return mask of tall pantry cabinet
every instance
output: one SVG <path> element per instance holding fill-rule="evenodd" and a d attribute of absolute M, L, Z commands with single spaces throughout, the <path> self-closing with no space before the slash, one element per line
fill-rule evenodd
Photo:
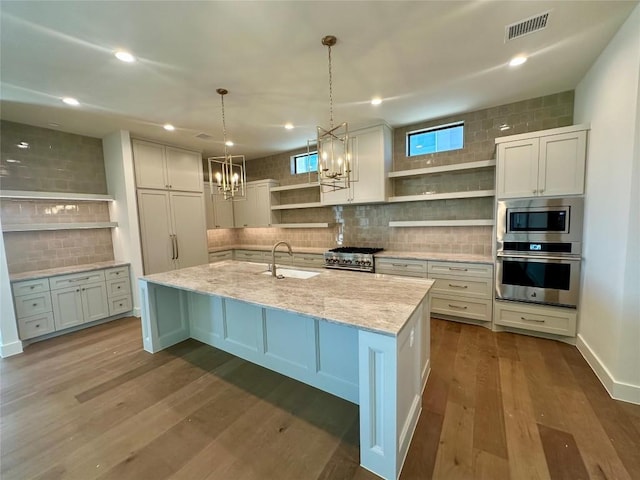
<path fill-rule="evenodd" d="M 140 140 L 132 140 L 143 261 L 145 274 L 151 274 L 208 263 L 206 228 L 206 219 L 204 205 L 202 159 L 199 153 Z"/>

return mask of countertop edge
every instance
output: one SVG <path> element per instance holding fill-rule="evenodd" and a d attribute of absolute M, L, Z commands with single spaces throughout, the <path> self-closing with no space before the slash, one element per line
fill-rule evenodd
<path fill-rule="evenodd" d="M 63 275 L 86 272 L 130 265 L 130 262 L 113 260 L 114 261 L 109 261 L 65 267 L 58 267 L 50 269 L 10 274 L 9 277 L 11 283 L 36 279 L 53 277 Z"/>

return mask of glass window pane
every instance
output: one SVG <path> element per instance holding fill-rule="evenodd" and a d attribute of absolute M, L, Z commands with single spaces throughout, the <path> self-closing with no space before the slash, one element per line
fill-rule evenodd
<path fill-rule="evenodd" d="M 463 139 L 464 125 L 454 125 L 450 127 L 436 127 L 420 132 L 411 133 L 407 136 L 408 144 L 408 156 L 422 155 L 458 149 L 463 148 L 464 143 Z"/>

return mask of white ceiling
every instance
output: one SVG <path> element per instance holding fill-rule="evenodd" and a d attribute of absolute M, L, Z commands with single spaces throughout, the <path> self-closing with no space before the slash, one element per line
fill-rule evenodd
<path fill-rule="evenodd" d="M 337 35 L 339 43 L 332 49 L 335 121 L 348 121 L 351 129 L 384 121 L 394 127 L 463 112 L 573 89 L 638 2 L 634 1 L 277 1 L 1 1 L 0 111 L 2 119 L 91 136 L 101 137 L 117 129 L 131 130 L 132 135 L 197 149 L 209 155 L 223 152 L 219 86 L 230 90 L 225 99 L 227 130 L 235 145 L 232 152 L 254 158 L 306 145 L 307 139 L 315 137 L 315 125 L 329 126 L 327 47 L 320 45 L 323 35 Z M 505 43 L 505 26 L 550 9 L 551 13 L 545 30 Z M 111 55 L 118 48 L 128 49 L 140 59 L 136 64 L 124 64 Z M 516 69 L 505 65 L 513 55 L 529 54 L 529 61 Z M 76 97 L 83 105 L 73 108 L 60 102 L 62 96 Z M 373 96 L 383 97 L 383 104 L 373 107 L 369 102 Z M 167 121 L 177 127 L 173 133 L 161 129 Z M 204 132 L 214 137 L 208 141 L 194 137 Z M 287 131 L 282 126 L 291 121 L 297 128 Z"/>

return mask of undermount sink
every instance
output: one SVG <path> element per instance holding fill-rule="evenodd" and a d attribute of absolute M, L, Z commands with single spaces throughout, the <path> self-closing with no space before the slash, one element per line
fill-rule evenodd
<path fill-rule="evenodd" d="M 283 268 L 277 268 L 276 272 L 279 278 L 281 276 L 287 278 L 306 279 L 314 277 L 320 274 L 320 272 Z M 268 275 L 272 275 L 271 271 L 266 271 L 261 274 Z"/>

